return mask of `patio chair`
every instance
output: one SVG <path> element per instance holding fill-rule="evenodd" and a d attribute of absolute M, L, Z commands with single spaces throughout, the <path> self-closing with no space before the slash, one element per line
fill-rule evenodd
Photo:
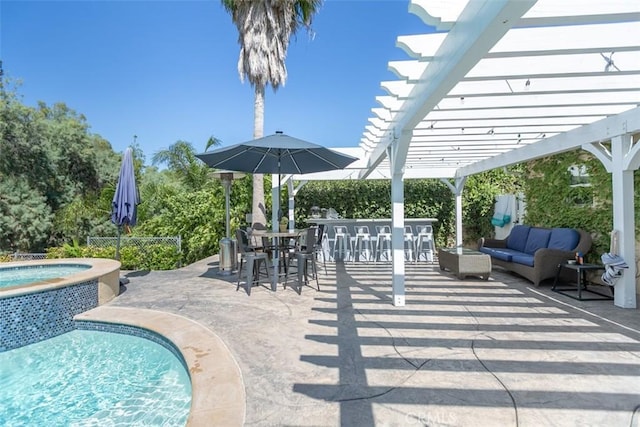
<path fill-rule="evenodd" d="M 316 260 L 321 253 L 322 256 L 323 265 L 325 273 L 325 277 L 327 275 L 326 260 L 326 254 L 324 244 L 326 240 L 325 226 L 326 225 L 322 224 L 317 227 L 317 236 L 316 243 L 314 248 Z"/>
<path fill-rule="evenodd" d="M 316 280 L 317 290 L 320 290 L 317 272 L 316 256 L 317 236 L 317 227 L 311 227 L 302 232 L 298 242 L 298 246 L 294 252 L 289 255 L 287 263 L 287 271 L 285 276 L 284 289 L 288 281 L 289 274 L 291 270 L 291 260 L 295 259 L 295 267 L 297 271 L 297 280 L 299 287 L 298 293 L 301 293 L 302 285 L 309 285 L 310 278 Z M 309 273 L 309 262 L 311 265 L 311 276 Z"/>
<path fill-rule="evenodd" d="M 260 267 L 264 266 L 264 270 L 270 283 L 270 275 L 268 266 L 269 258 L 267 252 L 257 252 L 256 249 L 249 244 L 250 240 L 247 232 L 241 229 L 236 229 L 236 237 L 238 244 L 238 250 L 241 256 L 240 265 L 238 269 L 237 291 L 240 287 L 241 278 L 243 271 L 243 265 L 246 263 L 245 271 L 244 271 L 246 279 L 246 290 L 248 295 L 250 295 L 252 286 L 259 284 L 260 275 L 261 275 Z"/>

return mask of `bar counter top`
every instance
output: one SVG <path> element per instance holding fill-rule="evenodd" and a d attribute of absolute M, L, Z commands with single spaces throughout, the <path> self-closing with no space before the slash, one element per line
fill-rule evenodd
<path fill-rule="evenodd" d="M 391 218 L 367 219 L 362 219 L 340 218 L 335 219 L 329 218 L 308 218 L 304 220 L 308 223 L 317 224 L 341 224 L 345 223 L 350 224 L 366 223 L 370 223 L 391 224 Z M 409 224 L 414 223 L 429 223 L 438 222 L 437 218 L 405 218 L 404 221 Z"/>

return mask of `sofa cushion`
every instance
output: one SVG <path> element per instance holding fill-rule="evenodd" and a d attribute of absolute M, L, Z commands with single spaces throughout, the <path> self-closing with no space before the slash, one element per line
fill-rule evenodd
<path fill-rule="evenodd" d="M 550 229 L 538 228 L 534 227 L 530 229 L 530 230 L 525 247 L 524 252 L 533 255 L 539 248 L 547 248 L 550 237 L 551 231 Z"/>
<path fill-rule="evenodd" d="M 520 264 L 527 265 L 533 267 L 534 263 L 534 256 L 529 254 L 522 253 L 520 254 L 514 254 L 512 257 L 512 262 Z"/>
<path fill-rule="evenodd" d="M 547 247 L 554 249 L 557 249 L 570 251 L 576 248 L 579 242 L 580 238 L 579 232 L 574 229 L 568 228 L 552 228 L 551 233 Z"/>
<path fill-rule="evenodd" d="M 479 251 L 487 254 L 494 258 L 502 260 L 508 262 L 512 262 L 512 256 L 508 249 L 499 248 L 479 247 Z"/>
<path fill-rule="evenodd" d="M 520 252 L 524 252 L 527 240 L 527 238 L 531 228 L 530 226 L 522 225 L 515 225 L 508 236 L 506 244 L 507 248 L 513 249 Z"/>

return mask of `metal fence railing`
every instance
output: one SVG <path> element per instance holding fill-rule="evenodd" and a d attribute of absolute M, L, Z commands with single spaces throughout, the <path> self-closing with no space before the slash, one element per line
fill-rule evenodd
<path fill-rule="evenodd" d="M 134 237 L 122 236 L 120 243 L 121 247 L 128 246 L 135 246 L 142 249 L 150 245 L 163 244 L 171 246 L 175 246 L 179 253 L 181 250 L 181 236 L 153 237 Z M 106 247 L 115 247 L 117 243 L 117 237 L 87 237 L 87 245 L 103 248 Z"/>
<path fill-rule="evenodd" d="M 13 261 L 41 260 L 47 258 L 47 254 L 45 253 L 24 253 L 16 252 L 12 254 L 12 256 Z"/>

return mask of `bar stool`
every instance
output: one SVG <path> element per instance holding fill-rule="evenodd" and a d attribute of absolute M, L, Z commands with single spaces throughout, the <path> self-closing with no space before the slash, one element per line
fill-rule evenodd
<path fill-rule="evenodd" d="M 317 227 L 311 227 L 302 232 L 299 239 L 297 239 L 299 243 L 294 252 L 290 253 L 287 262 L 287 271 L 285 277 L 284 286 L 285 290 L 291 268 L 291 259 L 295 259 L 296 263 L 297 275 L 299 289 L 298 293 L 301 293 L 302 285 L 308 285 L 311 279 L 315 279 L 317 290 L 320 290 L 316 262 L 316 254 L 317 234 L 318 232 Z M 311 275 L 309 274 L 308 267 L 309 261 L 311 264 Z"/>
<path fill-rule="evenodd" d="M 348 260 L 350 253 L 351 238 L 346 226 L 334 226 L 334 242 L 333 257 L 336 262 L 338 259 L 336 255 L 339 253 L 342 255 L 341 260 Z"/>
<path fill-rule="evenodd" d="M 404 230 L 404 245 L 405 259 L 411 262 L 414 258 L 415 246 L 415 239 L 411 225 L 405 225 Z"/>
<path fill-rule="evenodd" d="M 241 278 L 243 270 L 243 265 L 246 261 L 245 278 L 246 276 L 246 290 L 248 295 L 250 295 L 252 286 L 259 284 L 260 274 L 261 276 L 260 267 L 264 265 L 264 270 L 270 283 L 270 275 L 268 265 L 268 254 L 265 252 L 256 252 L 255 248 L 251 247 L 249 243 L 250 240 L 246 231 L 237 228 L 236 233 L 236 240 L 237 238 L 239 252 L 241 256 L 240 265 L 238 271 L 237 291 L 239 290 Z"/>
<path fill-rule="evenodd" d="M 416 247 L 416 262 L 420 260 L 420 256 L 424 253 L 426 262 L 433 262 L 434 258 L 435 248 L 433 237 L 433 229 L 431 225 L 417 225 L 416 228 L 417 232 Z"/>
<path fill-rule="evenodd" d="M 371 237 L 368 226 L 355 226 L 355 236 L 353 246 L 353 262 L 359 261 L 364 251 L 365 257 L 365 261 L 367 262 L 371 260 L 371 256 L 374 252 Z"/>
<path fill-rule="evenodd" d="M 387 261 L 391 261 L 392 242 L 391 231 L 390 226 L 384 226 L 376 226 L 377 236 L 376 251 L 375 258 L 376 262 L 379 258 L 382 262 L 382 252 L 384 251 Z"/>

